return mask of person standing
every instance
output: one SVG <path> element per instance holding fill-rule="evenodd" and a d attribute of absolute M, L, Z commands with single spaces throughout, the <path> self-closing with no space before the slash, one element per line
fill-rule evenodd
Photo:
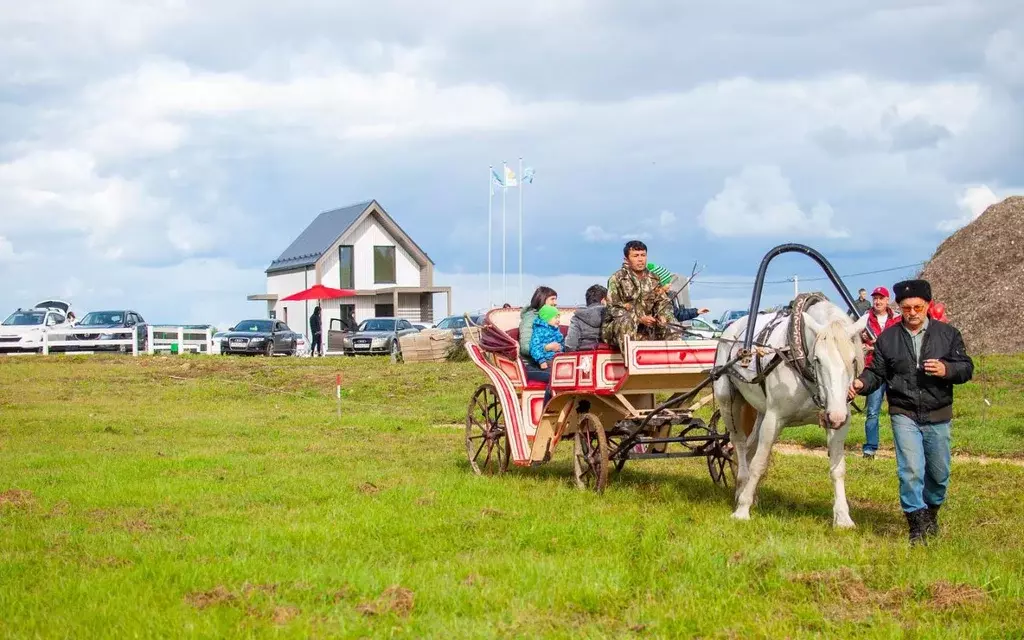
<path fill-rule="evenodd" d="M 949 483 L 951 453 L 950 438 L 954 385 L 967 383 L 973 377 L 973 362 L 968 355 L 960 332 L 952 325 L 927 319 L 928 305 L 932 298 L 930 283 L 924 280 L 908 280 L 894 284 L 894 292 L 901 311 L 901 326 L 882 332 L 875 343 L 872 363 L 851 384 L 848 394 L 851 399 L 857 395 L 870 395 L 882 385 L 886 386 L 896 452 L 900 502 L 908 522 L 910 543 L 917 544 L 938 533 L 938 511 L 945 501 Z"/>
<path fill-rule="evenodd" d="M 868 318 L 868 326 L 865 332 L 864 346 L 866 351 L 865 360 L 865 366 L 870 367 L 874 354 L 874 344 L 878 337 L 887 329 L 900 323 L 900 318 L 890 307 L 890 293 L 886 287 L 876 287 L 872 293 L 872 309 Z M 865 442 L 863 446 L 863 457 L 869 459 L 874 458 L 879 445 L 879 419 L 882 405 L 886 391 L 886 384 L 882 383 L 874 392 L 867 396 L 866 403 Z"/>
<path fill-rule="evenodd" d="M 870 310 L 873 304 L 868 300 L 866 289 L 862 288 L 858 292 L 858 298 L 854 302 L 854 306 L 857 311 L 859 316 L 862 316 Z"/>
<path fill-rule="evenodd" d="M 309 319 L 310 330 L 312 335 L 311 355 L 315 357 L 318 355 L 323 356 L 322 341 L 322 331 L 321 308 L 318 304 Z"/>

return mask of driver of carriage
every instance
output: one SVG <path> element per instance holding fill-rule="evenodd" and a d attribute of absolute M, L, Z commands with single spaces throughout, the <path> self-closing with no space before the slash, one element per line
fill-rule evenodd
<path fill-rule="evenodd" d="M 602 340 L 622 350 L 627 337 L 632 340 L 663 340 L 672 338 L 672 305 L 658 277 L 651 273 L 648 268 L 646 245 L 637 239 L 627 242 L 623 249 L 624 261 L 622 267 L 608 279 L 607 307 L 602 332 Z"/>

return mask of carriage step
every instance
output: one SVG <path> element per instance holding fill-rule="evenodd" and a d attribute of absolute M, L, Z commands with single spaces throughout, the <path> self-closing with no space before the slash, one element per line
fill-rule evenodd
<path fill-rule="evenodd" d="M 627 459 L 630 460 L 641 459 L 664 458 L 681 458 L 706 457 L 710 454 L 708 452 L 694 451 L 686 452 L 659 453 L 655 452 L 637 453 L 630 452 Z"/>
<path fill-rule="evenodd" d="M 636 440 L 637 444 L 649 445 L 656 444 L 691 443 L 693 442 L 710 443 L 727 438 L 725 434 L 718 435 L 704 436 L 686 436 L 657 438 L 659 437 L 649 438 L 643 437 Z"/>

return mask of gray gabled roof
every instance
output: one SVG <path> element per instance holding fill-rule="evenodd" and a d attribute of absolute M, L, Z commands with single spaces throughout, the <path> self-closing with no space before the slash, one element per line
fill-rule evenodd
<path fill-rule="evenodd" d="M 352 225 L 375 201 L 371 200 L 320 213 L 313 221 L 271 264 L 266 270 L 268 274 L 279 271 L 312 266 Z"/>

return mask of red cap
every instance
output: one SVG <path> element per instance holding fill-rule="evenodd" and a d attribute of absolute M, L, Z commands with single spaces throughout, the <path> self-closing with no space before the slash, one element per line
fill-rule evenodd
<path fill-rule="evenodd" d="M 881 286 L 874 289 L 871 295 L 873 297 L 875 296 L 890 297 L 890 293 L 888 289 Z"/>

